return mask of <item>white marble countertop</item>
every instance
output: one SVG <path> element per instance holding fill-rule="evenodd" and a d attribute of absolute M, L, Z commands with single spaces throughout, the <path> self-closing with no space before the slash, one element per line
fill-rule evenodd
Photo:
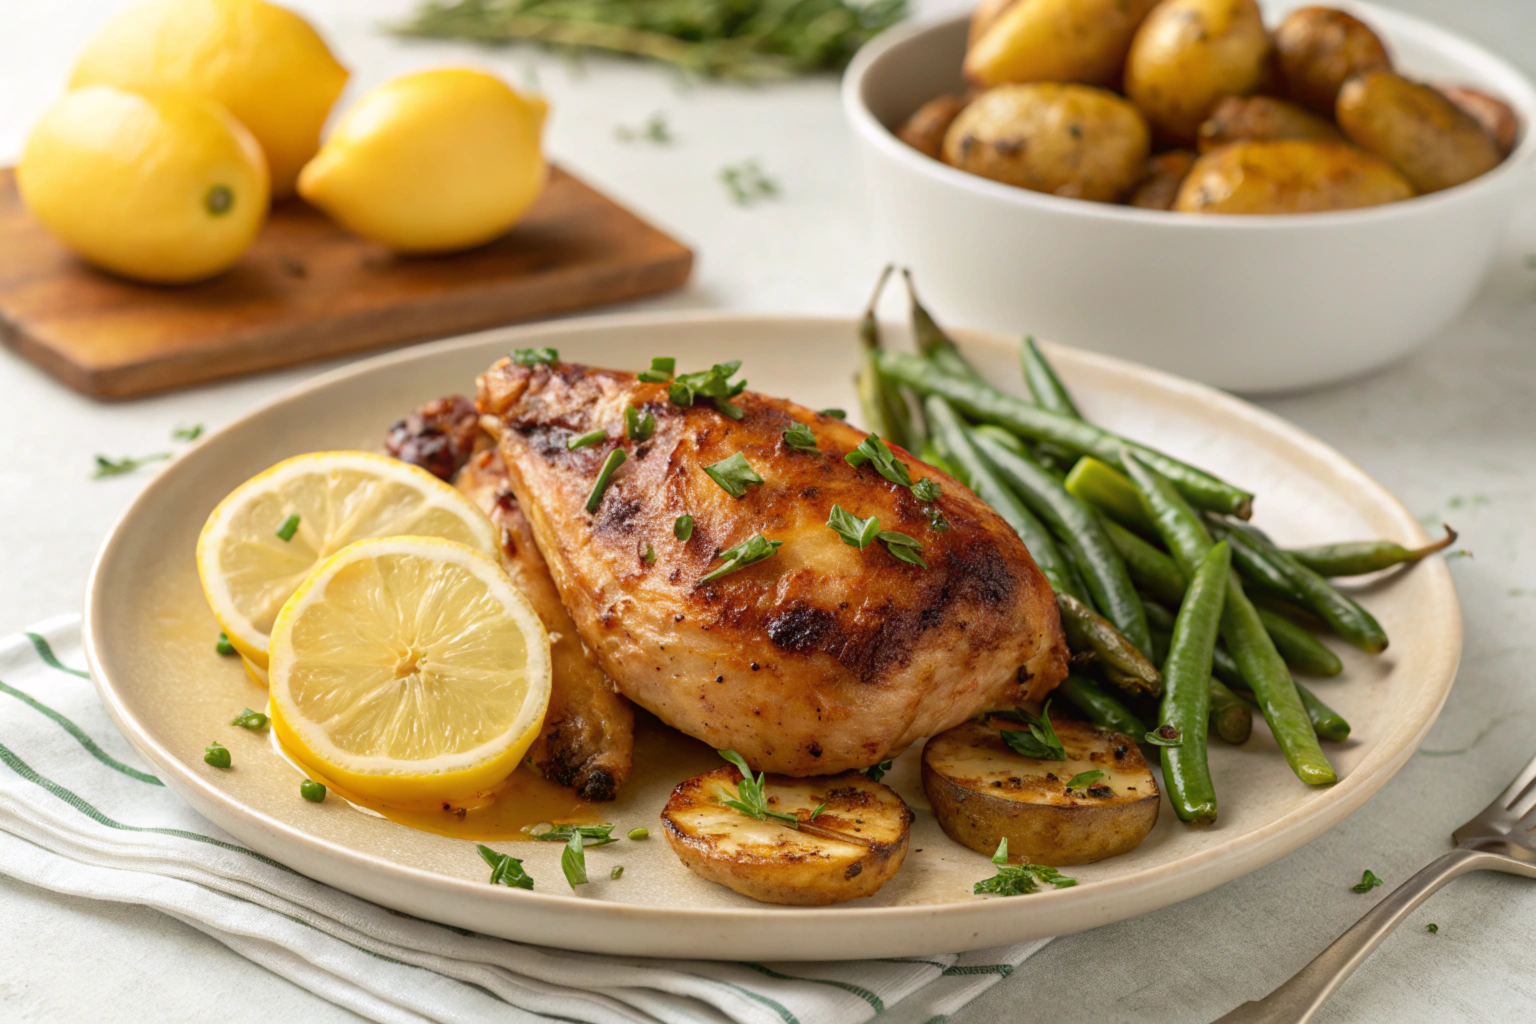
<path fill-rule="evenodd" d="M 1279 862 L 1175 907 L 1057 941 L 955 1019 L 958 1024 L 998 1024 L 1027 1016 L 1064 1024 L 1126 1020 L 1204 1022 L 1287 978 L 1385 892 L 1356 897 L 1347 887 L 1369 866 L 1392 886 L 1447 848 L 1449 832 L 1487 802 L 1536 748 L 1536 643 L 1529 625 L 1536 607 L 1536 333 L 1536 276 L 1521 260 L 1536 248 L 1536 203 L 1513 222 L 1505 254 L 1473 308 L 1416 356 L 1364 382 L 1262 403 L 1350 455 L 1431 523 L 1449 518 L 1474 556 L 1453 562 L 1468 629 L 1460 679 L 1425 749 L 1462 753 L 1417 756 L 1375 799 L 1343 825 Z M 879 264 L 832 78 L 761 88 L 688 85 L 666 71 L 597 59 L 578 64 L 531 50 L 478 51 L 391 39 L 378 26 L 409 7 L 408 0 L 288 0 L 315 20 L 354 72 L 349 96 L 405 70 L 467 59 L 498 68 L 514 82 L 535 78 L 554 103 L 549 148 L 573 170 L 697 247 L 700 256 L 692 285 L 645 308 L 710 308 L 847 314 L 858 308 Z M 92 457 L 164 450 L 178 424 L 218 426 L 323 367 L 309 367 L 122 404 L 100 405 L 78 397 L 6 351 L 0 351 L 0 393 L 9 412 L 12 440 L 0 449 L 0 523 L 4 524 L 0 633 L 80 605 L 87 571 L 100 539 L 148 475 L 89 481 Z M 67 899 L 0 877 L 0 920 L 11 925 L 7 956 L 0 960 L 0 1018 L 8 1020 L 187 1020 L 214 1012 L 222 1022 L 357 1019 L 248 963 L 212 940 L 151 910 Z M 1414 915 L 1327 1005 L 1317 1020 L 1426 1022 L 1525 1018 L 1536 1003 L 1536 889 L 1519 879 L 1477 874 L 1455 883 Z M 13 161 L 33 120 L 61 86 L 79 46 L 120 0 L 3 0 L 0 4 L 0 160 Z M 1536 7 L 1527 0 L 1386 0 L 1468 34 L 1536 74 Z M 784 186 L 781 200 L 749 210 L 731 205 L 715 175 L 719 166 L 755 156 Z M 612 129 L 665 110 L 678 141 L 666 148 L 621 144 Z M 927 0 L 918 9 L 930 14 L 955 5 Z"/>

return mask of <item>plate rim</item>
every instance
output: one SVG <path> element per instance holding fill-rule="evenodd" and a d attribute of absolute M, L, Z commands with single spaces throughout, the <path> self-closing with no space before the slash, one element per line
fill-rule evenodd
<path fill-rule="evenodd" d="M 540 909 L 576 926 L 624 917 L 648 925 L 763 923 L 771 914 L 779 932 L 791 927 L 894 925 L 888 936 L 932 919 L 996 918 L 1010 913 L 1007 900 L 868 907 L 684 907 L 611 903 L 572 894 L 501 889 L 393 861 L 328 841 L 244 804 L 171 754 L 125 706 L 98 640 L 106 565 L 153 497 L 178 477 L 174 462 L 146 485 L 107 533 L 94 559 L 87 582 L 81 640 L 96 691 L 117 728 L 174 792 L 217 825 L 256 850 L 315 879 L 366 899 L 431 919 L 428 905 L 386 890 L 392 886 L 421 887 L 422 892 L 503 901 L 508 920 Z M 1298 807 L 1238 838 L 1164 864 L 1078 888 L 1036 893 L 1030 903 L 1042 911 L 1019 919 L 1043 917 L 1064 903 L 1087 901 L 1078 931 L 1160 909 L 1252 872 L 1307 843 L 1354 813 L 1396 774 L 1417 749 L 1443 709 L 1458 673 L 1464 639 L 1460 602 L 1448 567 L 1437 559 L 1414 569 L 1444 589 L 1448 604 L 1443 639 L 1454 653 L 1435 681 L 1439 697 L 1405 739 L 1371 772 L 1356 770 L 1329 789 L 1326 803 Z M 543 340 L 600 329 L 615 331 L 687 324 L 754 325 L 855 327 L 850 316 L 695 310 L 613 314 L 490 329 L 400 348 L 340 366 L 282 391 L 205 436 L 207 445 L 254 417 L 345 380 L 449 352 L 532 337 Z M 1127 360 L 1048 342 L 1045 348 L 1069 361 L 1140 378 L 1166 391 L 1200 400 L 1254 429 L 1276 435 L 1360 485 L 1379 494 L 1416 543 L 1428 543 L 1429 534 L 1399 499 L 1348 457 L 1284 418 L 1215 388 Z M 575 928 L 570 948 L 599 953 L 668 956 L 665 952 L 636 952 L 632 943 L 610 941 L 602 930 Z M 918 938 L 877 940 L 849 953 L 851 958 L 937 953 Z M 1013 340 L 997 332 L 955 330 L 955 336 L 970 344 L 1012 346 Z M 763 941 L 757 959 L 798 959 L 794 943 Z M 967 950 L 1024 938 L 997 939 L 980 926 Z M 679 954 L 694 959 L 742 959 L 738 949 L 717 955 Z M 537 941 L 561 947 L 560 930 L 541 933 Z M 1144 903 L 1133 915 L 1116 912 L 1115 904 Z M 1165 895 L 1147 899 L 1142 893 L 1162 887 Z M 1220 861 L 1220 870 L 1199 870 L 1212 860 Z M 449 916 L 438 916 L 440 923 L 461 924 Z M 509 929 L 504 937 L 528 941 Z"/>

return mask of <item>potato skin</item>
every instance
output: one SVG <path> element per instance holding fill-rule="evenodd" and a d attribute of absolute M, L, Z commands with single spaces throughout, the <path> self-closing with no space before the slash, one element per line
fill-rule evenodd
<path fill-rule="evenodd" d="M 1317 5 L 1296 9 L 1277 26 L 1274 37 L 1279 76 L 1288 95 L 1293 99 L 1325 115 L 1332 116 L 1338 94 L 1344 82 L 1352 75 L 1375 69 L 1391 69 L 1390 56 L 1380 38 L 1362 21 L 1340 10 Z"/>
<path fill-rule="evenodd" d="M 1318 212 L 1370 206 L 1407 199 L 1415 193 L 1407 181 L 1388 163 L 1344 143 L 1298 140 L 1241 142 L 1216 149 L 1200 158 L 1181 187 L 1173 208 L 1180 212 L 1206 214 L 1276 214 Z"/>
<path fill-rule="evenodd" d="M 1256 0 L 1164 0 L 1144 21 L 1133 39 L 1125 69 L 1125 92 L 1146 117 L 1159 136 L 1185 146 L 1195 141 L 1199 127 L 1220 98 L 1231 95 L 1244 95 L 1257 91 L 1266 79 L 1270 44 Z"/>
<path fill-rule="evenodd" d="M 1010 5 L 984 0 L 972 18 L 970 44 L 963 67 L 968 80 L 984 88 L 1011 83 L 1050 81 L 1111 85 L 1118 81 L 1134 33 L 1158 0 L 1015 0 Z"/>
<path fill-rule="evenodd" d="M 1125 100 L 1105 90 L 1076 84 L 1034 83 L 998 87 L 979 96 L 954 120 L 945 138 L 943 157 L 952 166 L 998 181 L 1039 192 L 1105 202 L 1115 202 L 1137 182 L 1150 147 L 1149 132 L 1141 115 Z"/>
<path fill-rule="evenodd" d="M 941 159 L 945 135 L 953 121 L 965 107 L 965 100 L 958 96 L 946 95 L 929 101 L 915 111 L 895 132 L 899 139 L 933 159 Z"/>
<path fill-rule="evenodd" d="M 1341 142 L 1344 138 L 1331 122 L 1298 105 L 1261 95 L 1248 97 L 1228 97 L 1220 101 L 1199 130 L 1199 152 L 1204 154 L 1220 146 L 1240 141 L 1272 141 L 1286 139 L 1304 139 Z"/>
<path fill-rule="evenodd" d="M 930 739 L 922 755 L 922 783 L 939 823 L 949 837 L 971 849 L 989 856 L 1006 837 L 1011 860 L 1061 866 L 1092 862 L 1135 849 L 1155 824 L 1161 803 L 1155 780 L 1133 739 L 1083 722 L 1052 716 L 1052 724 L 1068 756 L 1068 762 L 1039 762 L 1013 752 L 1000 737 L 1003 729 L 1021 729 L 1022 725 L 993 718 L 985 723 L 973 720 Z M 1066 781 L 1077 773 L 1095 768 L 1108 772 L 1109 794 L 1066 792 Z"/>
<path fill-rule="evenodd" d="M 1196 161 L 1198 155 L 1191 150 L 1175 149 L 1150 157 L 1146 163 L 1144 176 L 1127 201 L 1130 206 L 1146 209 L 1171 210 L 1181 185 Z"/>
<path fill-rule="evenodd" d="M 1350 140 L 1394 165 L 1421 194 L 1442 190 L 1476 178 L 1502 162 L 1495 141 L 1474 118 L 1436 90 L 1382 69 L 1351 77 L 1340 91 L 1337 106 L 1338 123 Z"/>
<path fill-rule="evenodd" d="M 1441 86 L 1436 89 L 1475 119 L 1494 140 L 1501 157 L 1507 157 L 1513 149 L 1519 137 L 1521 127 L 1519 117 L 1511 106 L 1495 96 L 1473 88 L 1460 86 Z"/>

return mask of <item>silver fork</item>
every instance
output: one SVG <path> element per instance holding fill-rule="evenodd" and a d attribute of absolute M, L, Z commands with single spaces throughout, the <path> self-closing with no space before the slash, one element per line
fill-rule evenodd
<path fill-rule="evenodd" d="M 1325 1001 L 1407 915 L 1450 880 L 1472 871 L 1493 870 L 1536 878 L 1536 796 L 1536 758 L 1531 759 L 1511 783 L 1486 809 L 1452 833 L 1456 848 L 1431 863 L 1394 890 L 1303 969 L 1264 998 L 1241 1005 L 1212 1024 L 1306 1024 Z"/>

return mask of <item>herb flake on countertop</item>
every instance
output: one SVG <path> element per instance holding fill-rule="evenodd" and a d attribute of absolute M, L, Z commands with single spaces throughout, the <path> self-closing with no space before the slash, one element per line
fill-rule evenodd
<path fill-rule="evenodd" d="M 194 424 L 189 426 L 179 426 L 174 429 L 172 433 L 173 440 L 185 442 L 190 442 L 199 438 L 205 430 L 202 424 Z"/>
<path fill-rule="evenodd" d="M 648 116 L 640 126 L 636 127 L 621 124 L 615 127 L 614 133 L 617 140 L 626 143 L 642 141 L 664 146 L 669 145 L 675 140 L 671 133 L 666 113 L 662 111 L 657 111 Z"/>
<path fill-rule="evenodd" d="M 1351 887 L 1352 891 L 1359 893 L 1366 893 L 1375 888 L 1384 885 L 1383 880 L 1376 876 L 1373 871 L 1366 869 L 1363 873 L 1361 881 Z"/>
<path fill-rule="evenodd" d="M 778 197 L 782 190 L 777 180 L 767 174 L 756 159 L 749 159 L 739 163 L 725 166 L 719 171 L 719 176 L 734 204 L 745 207 L 753 205 L 760 201 Z"/>
<path fill-rule="evenodd" d="M 159 452 L 139 457 L 126 456 L 116 460 L 98 453 L 95 457 L 95 466 L 90 478 L 98 479 L 129 474 L 141 467 L 156 462 L 172 459 L 172 452 Z"/>

